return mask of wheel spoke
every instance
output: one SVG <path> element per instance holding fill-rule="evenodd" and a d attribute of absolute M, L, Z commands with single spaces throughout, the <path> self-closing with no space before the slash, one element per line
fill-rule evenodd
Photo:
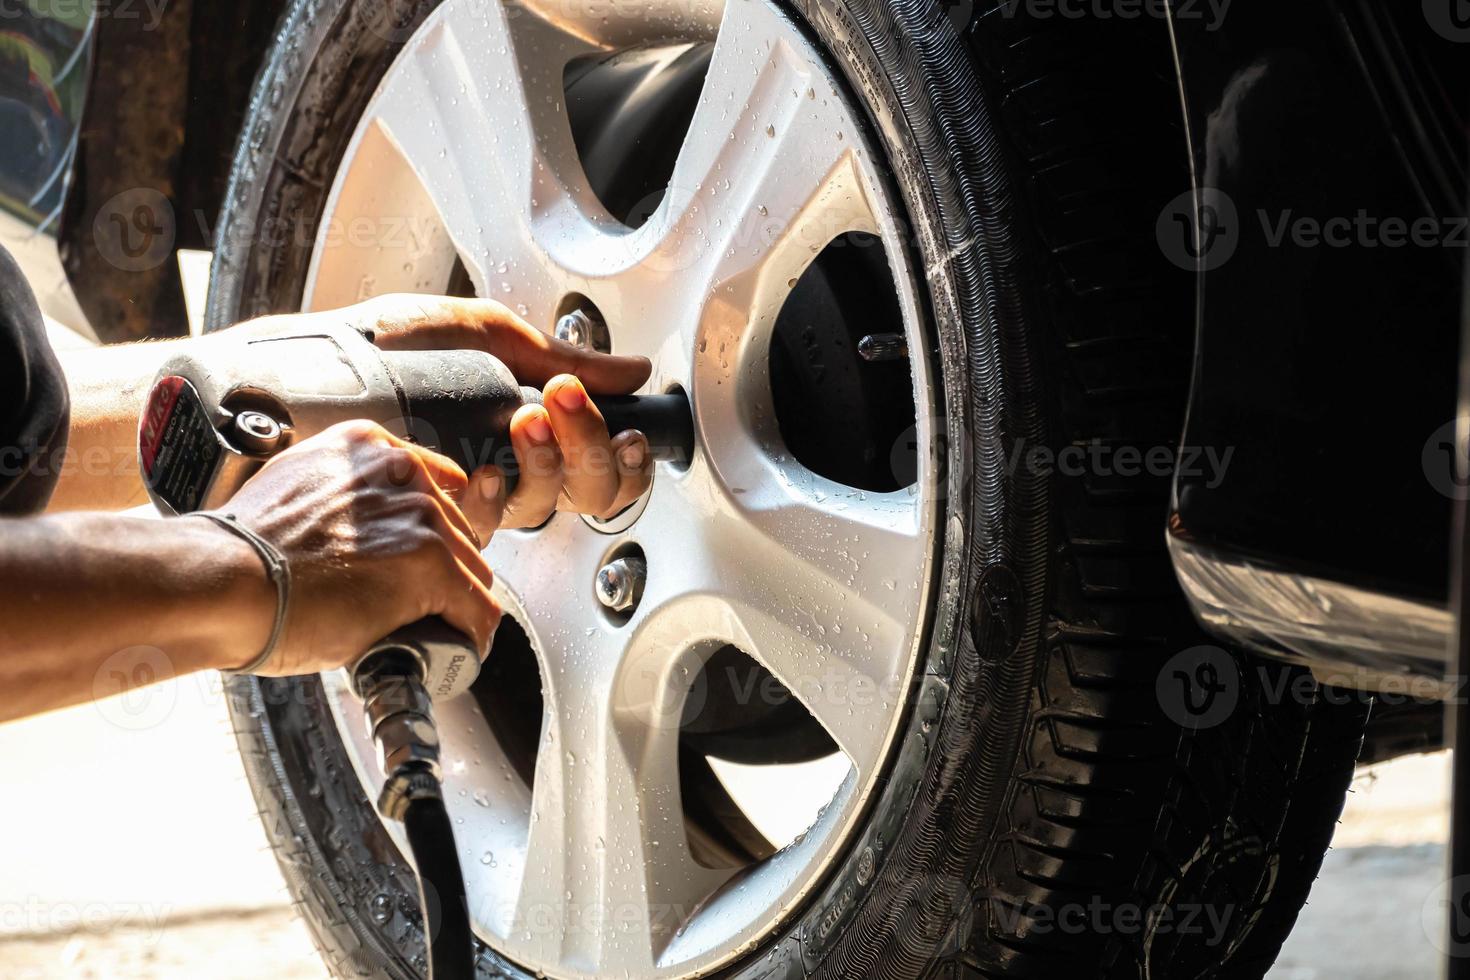
<path fill-rule="evenodd" d="M 677 929 L 730 874 L 701 867 L 690 856 L 682 814 L 677 761 L 677 726 L 647 725 L 649 703 L 667 696 L 675 713 L 683 694 L 671 682 L 686 672 L 672 661 L 656 669 L 649 660 L 629 665 L 633 673 L 603 685 L 583 675 L 553 710 L 538 761 L 527 867 L 517 904 L 516 925 L 551 958 L 582 964 L 595 975 L 620 975 L 648 970 Z M 606 699 L 607 687 L 632 697 L 638 704 L 621 706 Z M 653 695 L 657 687 L 669 693 Z"/>
<path fill-rule="evenodd" d="M 621 339 L 654 357 L 661 380 L 687 384 L 690 354 L 766 336 L 791 287 L 825 245 L 847 231 L 873 231 L 876 222 L 857 167 L 863 155 L 853 123 L 830 84 L 781 39 L 783 15 L 772 5 L 741 0 L 728 3 L 703 89 L 664 198 L 647 223 L 620 243 L 626 267 L 616 272 L 635 298 L 619 326 Z"/>
<path fill-rule="evenodd" d="M 655 217 L 663 222 L 663 237 L 648 261 L 664 271 L 697 271 L 684 285 L 698 295 L 751 311 L 751 301 L 770 284 L 778 295 L 822 247 L 843 232 L 872 230 L 873 218 L 854 165 L 856 138 L 851 121 L 831 87 L 780 38 L 782 13 L 769 3 L 737 2 L 728 4 L 702 94 L 672 176 L 665 207 Z"/>
<path fill-rule="evenodd" d="M 911 573 L 923 551 L 915 499 L 906 493 L 864 494 L 807 475 L 800 483 L 768 477 L 769 486 L 751 483 L 731 492 L 710 483 L 687 510 L 674 500 L 652 515 L 670 528 L 661 537 L 668 551 L 649 555 L 650 565 L 680 568 L 680 580 L 664 587 L 670 594 L 652 599 L 665 604 L 649 621 L 668 620 L 671 635 L 681 631 L 686 643 L 702 638 L 732 643 L 763 664 L 809 710 L 864 776 L 877 765 L 888 734 L 886 722 L 897 699 L 903 699 L 914 638 L 910 624 L 924 587 Z M 706 561 L 689 561 L 690 550 L 707 557 Z"/>
<path fill-rule="evenodd" d="M 320 309 L 363 298 L 343 292 L 442 291 L 456 252 L 464 260 L 478 294 L 503 302 L 537 322 L 547 322 L 564 288 L 557 273 L 576 263 L 576 254 L 553 254 L 575 241 L 581 251 L 594 250 L 614 229 L 583 174 L 565 115 L 562 73 L 566 62 L 598 47 L 517 5 L 447 3 L 416 36 L 396 68 L 395 83 L 376 95 L 343 172 L 346 177 L 334 210 L 338 226 L 359 215 L 381 219 L 389 231 L 403 223 L 414 236 L 398 250 L 325 248 L 312 304 Z M 445 232 L 453 245 L 426 257 L 425 241 Z"/>

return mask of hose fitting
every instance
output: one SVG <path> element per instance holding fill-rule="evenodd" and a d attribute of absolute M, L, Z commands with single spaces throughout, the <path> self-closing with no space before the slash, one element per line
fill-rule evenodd
<path fill-rule="evenodd" d="M 376 806 L 384 818 L 402 823 L 418 880 L 427 949 L 430 980 L 470 980 L 474 975 L 475 945 L 469 922 L 468 905 L 451 823 L 444 805 L 440 761 L 440 743 L 432 712 L 433 702 L 425 683 L 425 661 L 414 646 L 384 642 L 363 658 L 352 671 L 352 688 L 363 700 L 366 727 L 377 748 L 385 781 Z"/>
<path fill-rule="evenodd" d="M 383 650 L 359 667 L 356 679 L 363 696 L 366 730 L 377 748 L 385 782 L 377 804 L 379 812 L 386 818 L 401 822 L 409 803 L 419 799 L 442 799 L 440 755 L 440 741 L 432 713 L 432 702 L 422 680 L 422 670 L 417 658 L 390 650 Z"/>

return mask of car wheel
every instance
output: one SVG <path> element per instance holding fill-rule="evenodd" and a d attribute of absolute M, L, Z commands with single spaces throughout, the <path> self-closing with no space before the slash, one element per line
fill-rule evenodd
<path fill-rule="evenodd" d="M 1153 244 L 1153 218 L 1186 182 L 1164 25 L 1027 17 L 1018 6 L 887 0 L 649 0 L 627 3 L 316 0 L 294 4 L 262 72 L 238 151 L 218 239 L 208 318 L 212 330 L 260 313 L 331 308 L 389 292 L 470 292 L 499 300 L 545 330 L 576 308 L 607 329 L 603 346 L 652 358 L 651 390 L 685 390 L 697 414 L 694 458 L 659 465 L 649 495 L 613 523 L 559 514 L 540 529 L 499 533 L 488 551 L 507 617 L 473 695 L 441 707 L 448 790 L 483 976 L 1257 976 L 1265 972 L 1305 898 L 1341 806 L 1362 729 L 1361 707 L 1327 704 L 1305 675 L 1216 651 L 1228 702 L 1210 718 L 1178 717 L 1165 668 L 1203 643 L 1174 582 L 1163 540 L 1167 469 L 1058 465 L 1067 446 L 1170 450 L 1180 427 L 1190 360 L 1189 289 Z M 422 926 L 398 828 L 382 825 L 369 802 L 380 778 L 355 704 L 332 677 L 229 682 L 240 742 L 278 859 L 324 954 L 338 975 L 410 976 L 424 971 Z M 594 599 L 597 570 L 632 555 L 648 568 L 637 607 L 612 612 Z"/>

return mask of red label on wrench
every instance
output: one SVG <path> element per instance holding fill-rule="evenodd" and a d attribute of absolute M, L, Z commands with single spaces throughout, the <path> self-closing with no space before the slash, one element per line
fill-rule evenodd
<path fill-rule="evenodd" d="M 181 376 L 170 376 L 160 380 L 152 390 L 148 403 L 140 419 L 139 436 L 139 450 L 144 474 L 151 475 L 158 452 L 181 391 L 186 382 Z"/>

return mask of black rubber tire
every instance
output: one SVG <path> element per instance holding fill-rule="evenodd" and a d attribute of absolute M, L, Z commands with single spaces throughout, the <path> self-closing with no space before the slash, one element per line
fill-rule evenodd
<path fill-rule="evenodd" d="M 1171 447 L 1180 428 L 1191 350 L 1191 283 L 1164 260 L 1153 240 L 1154 217 L 1188 182 L 1166 26 L 1155 20 L 1027 19 L 1024 4 L 985 2 L 963 17 L 933 0 L 803 0 L 793 8 L 865 107 L 914 231 L 914 257 L 925 271 L 936 341 L 931 354 L 945 381 L 949 501 L 927 663 L 914 691 L 908 726 L 864 828 L 816 898 L 725 975 L 736 977 L 1260 977 L 1293 923 L 1331 837 L 1360 741 L 1365 707 L 1270 695 L 1297 672 L 1235 657 L 1239 696 L 1224 722 L 1198 731 L 1169 721 L 1154 690 L 1161 668 L 1175 654 L 1204 641 L 1183 603 L 1163 545 L 1168 479 L 1057 476 L 1007 463 L 1028 447 L 1104 441 L 1107 446 Z M 385 22 L 410 30 L 435 3 L 307 0 L 293 4 L 260 79 L 238 152 L 219 239 L 209 314 L 211 329 L 298 303 L 316 220 L 355 119 L 396 51 Z M 424 966 L 412 877 L 376 819 L 343 752 L 316 681 L 234 679 L 228 690 L 248 771 L 281 866 L 320 947 L 337 975 L 411 976 Z M 481 951 L 482 976 L 525 976 L 491 950 Z M 1081 929 L 1066 926 L 1067 910 L 1089 910 Z M 1183 930 L 1184 917 L 1223 926 Z"/>

